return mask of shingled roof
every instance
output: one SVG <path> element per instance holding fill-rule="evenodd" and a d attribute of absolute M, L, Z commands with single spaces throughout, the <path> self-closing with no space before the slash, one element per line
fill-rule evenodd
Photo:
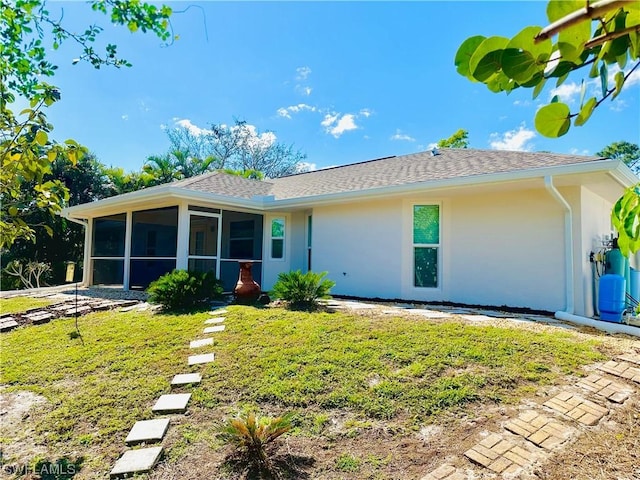
<path fill-rule="evenodd" d="M 587 163 L 602 160 L 602 158 L 548 153 L 519 152 L 469 149 L 441 149 L 437 155 L 433 155 L 430 151 L 400 156 L 389 157 L 304 173 L 264 181 L 250 180 L 235 176 L 216 172 L 174 183 L 173 186 L 199 191 L 250 199 L 255 196 L 273 195 L 278 200 L 360 191 L 384 187 L 407 185 L 415 183 L 538 169 Z"/>

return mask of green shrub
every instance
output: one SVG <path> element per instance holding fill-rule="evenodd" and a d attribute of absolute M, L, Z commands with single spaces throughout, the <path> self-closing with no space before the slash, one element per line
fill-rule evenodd
<path fill-rule="evenodd" d="M 218 438 L 224 442 L 233 446 L 239 454 L 245 457 L 246 461 L 268 472 L 273 472 L 273 466 L 269 459 L 267 448 L 273 441 L 291 429 L 291 414 L 286 415 L 272 419 L 267 417 L 257 418 L 254 413 L 250 413 L 230 420 L 219 430 Z"/>
<path fill-rule="evenodd" d="M 289 303 L 290 306 L 295 309 L 308 309 L 316 306 L 318 299 L 329 297 L 330 289 L 335 286 L 335 282 L 324 278 L 328 272 L 315 273 L 310 271 L 303 274 L 300 270 L 280 273 L 277 281 L 273 288 L 273 296 Z"/>
<path fill-rule="evenodd" d="M 222 283 L 216 279 L 212 272 L 203 273 L 195 272 L 189 272 L 185 270 L 175 270 L 162 276 L 150 284 L 147 291 L 151 303 L 161 304 L 167 310 L 172 311 L 188 309 L 202 305 L 209 301 L 216 299 L 221 298 L 223 291 Z"/>

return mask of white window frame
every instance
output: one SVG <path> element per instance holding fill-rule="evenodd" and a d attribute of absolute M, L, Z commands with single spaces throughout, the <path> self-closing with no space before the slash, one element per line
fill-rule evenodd
<path fill-rule="evenodd" d="M 287 250 L 286 246 L 287 232 L 286 234 L 287 226 L 287 220 L 285 216 L 275 216 L 273 217 L 269 217 L 269 259 L 272 261 L 283 262 L 286 260 Z M 283 235 L 280 237 L 273 237 L 272 232 L 273 222 L 278 220 L 283 223 Z M 282 240 L 282 257 L 273 257 L 273 240 Z"/>
<path fill-rule="evenodd" d="M 442 222 L 443 214 L 441 202 L 418 201 L 411 204 L 411 221 L 410 225 L 411 243 L 411 278 L 410 283 L 412 288 L 421 291 L 433 291 L 442 290 Z M 414 223 L 415 207 L 420 207 L 423 206 L 438 206 L 438 235 L 439 243 L 414 243 Z M 437 248 L 437 262 L 436 283 L 436 287 L 422 287 L 415 284 L 415 272 L 416 267 L 415 260 L 415 248 Z"/>
<path fill-rule="evenodd" d="M 216 218 L 218 223 L 218 232 L 216 241 L 217 243 L 217 256 L 205 255 L 193 255 L 189 254 L 190 245 L 187 245 L 187 269 L 188 267 L 189 260 L 216 260 L 216 270 L 215 272 L 216 278 L 220 278 L 221 258 L 222 226 L 222 215 L 213 213 L 192 210 L 188 210 L 187 234 L 188 240 L 190 244 L 191 227 L 191 217 L 194 216 Z"/>

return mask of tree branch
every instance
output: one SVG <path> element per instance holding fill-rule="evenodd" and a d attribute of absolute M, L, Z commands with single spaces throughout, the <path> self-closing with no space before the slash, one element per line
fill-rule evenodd
<path fill-rule="evenodd" d="M 615 9 L 631 2 L 627 0 L 603 0 L 592 5 L 588 5 L 554 22 L 539 32 L 534 39 L 535 44 L 550 38 L 561 31 L 585 20 L 597 18 L 607 12 Z"/>
<path fill-rule="evenodd" d="M 585 43 L 584 48 L 589 49 L 601 45 L 607 41 L 616 39 L 623 36 L 633 32 L 640 32 L 640 25 L 635 25 L 616 32 L 610 32 L 594 38 Z"/>

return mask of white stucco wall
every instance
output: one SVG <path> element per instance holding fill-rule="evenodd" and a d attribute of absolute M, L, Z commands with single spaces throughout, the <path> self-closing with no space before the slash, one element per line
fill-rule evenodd
<path fill-rule="evenodd" d="M 361 202 L 348 204 L 313 208 L 312 258 L 312 271 L 327 271 L 330 279 L 336 282 L 332 293 L 364 297 L 401 298 L 402 210 L 402 200 L 394 200 Z"/>
<path fill-rule="evenodd" d="M 576 283 L 576 314 L 590 317 L 595 314 L 593 306 L 594 298 L 594 291 L 592 266 L 589 260 L 589 252 L 598 252 L 603 246 L 602 241 L 611 234 L 612 230 L 610 216 L 613 204 L 585 187 L 581 187 L 579 191 L 580 195 L 579 209 L 580 213 L 580 239 L 579 252 L 576 256 L 577 265 L 580 271 L 580 277 Z"/>
<path fill-rule="evenodd" d="M 534 308 L 553 311 L 564 308 L 564 211 L 543 188 L 536 190 L 446 197 L 427 195 L 401 199 L 382 200 L 313 208 L 313 271 L 329 271 L 329 277 L 337 283 L 332 293 L 362 297 L 403 298 L 408 300 L 449 301 L 460 303 Z M 413 287 L 412 205 L 436 203 L 441 204 L 441 240 L 439 289 L 422 289 Z"/>

